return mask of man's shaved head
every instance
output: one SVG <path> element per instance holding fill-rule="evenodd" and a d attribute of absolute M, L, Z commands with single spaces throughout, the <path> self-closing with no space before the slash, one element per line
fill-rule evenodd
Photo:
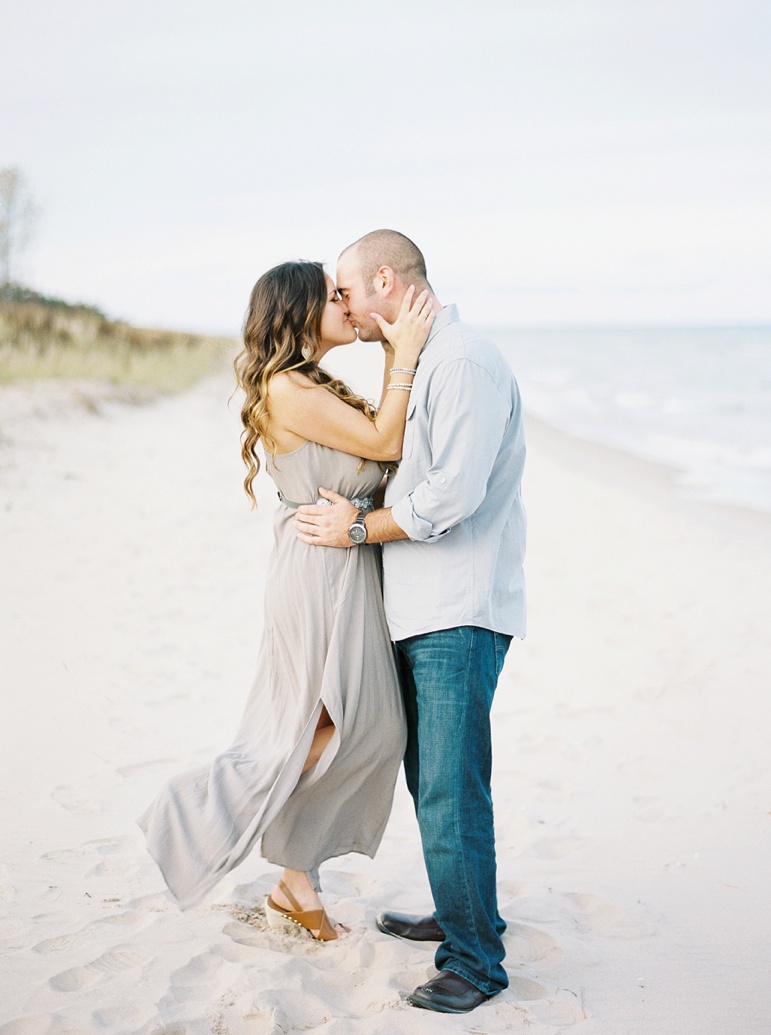
<path fill-rule="evenodd" d="M 380 229 L 367 234 L 346 248 L 341 254 L 341 259 L 345 256 L 357 266 L 368 295 L 372 293 L 374 279 L 379 269 L 384 266 L 390 267 L 406 285 L 415 285 L 418 290 L 428 285 L 425 261 L 422 253 L 411 240 L 399 232 L 387 229 Z"/>

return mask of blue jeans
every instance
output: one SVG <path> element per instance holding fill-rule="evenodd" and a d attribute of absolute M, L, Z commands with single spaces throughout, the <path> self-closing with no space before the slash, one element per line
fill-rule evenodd
<path fill-rule="evenodd" d="M 501 962 L 506 954 L 500 937 L 506 927 L 497 910 L 496 868 L 491 787 L 491 735 L 489 715 L 493 697 L 511 637 L 478 627 L 464 626 L 407 638 L 396 643 L 396 656 L 406 707 L 408 738 L 404 764 L 407 783 L 415 803 L 426 866 L 438 920 L 446 935 L 434 958 L 437 969 L 456 972 L 487 994 L 499 993 L 509 982 Z"/>

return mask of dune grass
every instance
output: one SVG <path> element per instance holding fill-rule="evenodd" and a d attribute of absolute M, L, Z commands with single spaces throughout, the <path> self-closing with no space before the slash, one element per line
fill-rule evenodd
<path fill-rule="evenodd" d="M 34 295 L 21 301 L 5 299 L 0 302 L 0 384 L 43 379 L 100 381 L 155 392 L 170 393 L 181 391 L 221 367 L 234 353 L 238 343 L 232 339 L 134 327 L 124 322 L 111 320 L 94 307 L 72 305 Z"/>

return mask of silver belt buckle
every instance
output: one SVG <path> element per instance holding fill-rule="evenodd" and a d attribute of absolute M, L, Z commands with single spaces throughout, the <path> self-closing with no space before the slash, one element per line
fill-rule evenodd
<path fill-rule="evenodd" d="M 374 504 L 373 497 L 368 496 L 366 497 L 353 497 L 350 501 L 357 509 L 365 513 L 370 512 L 374 510 Z M 321 506 L 332 506 L 331 501 L 321 497 L 315 499 L 315 504 Z"/>
<path fill-rule="evenodd" d="M 365 497 L 355 497 L 350 501 L 357 509 L 365 513 L 370 512 L 374 510 L 374 502 L 371 496 Z"/>
<path fill-rule="evenodd" d="M 351 501 L 357 510 L 362 510 L 366 514 L 375 509 L 375 502 L 371 496 L 355 496 Z M 331 507 L 332 503 L 328 500 L 326 500 L 321 495 L 316 502 L 317 507 Z"/>

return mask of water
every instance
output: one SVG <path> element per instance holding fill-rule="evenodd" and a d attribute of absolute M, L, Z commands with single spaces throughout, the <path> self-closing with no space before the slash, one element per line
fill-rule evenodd
<path fill-rule="evenodd" d="M 494 337 L 509 359 L 521 385 L 526 411 L 571 434 L 676 468 L 682 491 L 691 496 L 734 504 L 771 513 L 771 328 L 701 328 L 697 329 L 495 330 Z"/>

